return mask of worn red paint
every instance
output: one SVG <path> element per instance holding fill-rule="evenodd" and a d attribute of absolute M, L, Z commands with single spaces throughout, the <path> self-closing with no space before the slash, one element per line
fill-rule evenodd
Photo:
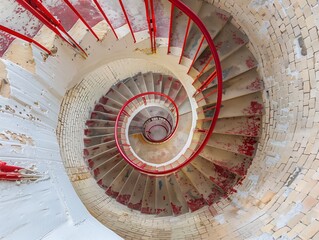
<path fill-rule="evenodd" d="M 177 215 L 181 214 L 181 212 L 182 206 L 178 206 L 176 205 L 172 202 L 170 203 L 171 205 L 171 207 L 174 214 Z"/>
<path fill-rule="evenodd" d="M 239 45 L 243 45 L 245 42 L 242 38 L 237 35 L 237 32 L 233 31 L 232 33 L 232 37 L 235 43 Z"/>
<path fill-rule="evenodd" d="M 229 17 L 225 14 L 220 12 L 216 12 L 216 14 L 220 19 L 224 21 L 228 21 Z"/>
<path fill-rule="evenodd" d="M 153 214 L 154 212 L 154 210 L 152 208 L 148 207 L 142 207 L 141 209 L 141 213 L 149 214 Z"/>
<path fill-rule="evenodd" d="M 254 58 L 251 56 L 250 55 L 248 59 L 246 59 L 245 63 L 246 61 L 246 66 L 250 69 L 255 67 L 256 66 L 256 62 Z"/>
<path fill-rule="evenodd" d="M 95 168 L 97 169 L 94 169 L 93 174 L 94 172 L 94 176 L 98 176 L 100 173 L 100 172 L 99 168 Z M 102 184 L 102 180 L 99 180 L 98 183 L 100 186 Z M 99 184 L 99 182 L 100 182 L 100 183 Z"/>
<path fill-rule="evenodd" d="M 203 198 L 199 198 L 197 199 L 191 199 L 187 201 L 187 203 L 189 207 L 192 212 L 197 210 L 201 208 L 205 205 L 205 200 Z"/>
<path fill-rule="evenodd" d="M 257 77 L 256 78 L 251 84 L 246 87 L 246 89 L 250 90 L 255 91 L 261 90 L 263 88 L 261 79 Z"/>
<path fill-rule="evenodd" d="M 243 140 L 242 144 L 238 146 L 238 147 L 237 151 L 241 154 L 243 154 L 249 156 L 253 156 L 255 152 L 255 148 L 257 143 L 257 139 L 256 138 L 246 137 Z"/>
<path fill-rule="evenodd" d="M 83 154 L 85 157 L 89 155 L 89 153 L 88 149 L 84 149 L 83 152 Z"/>
<path fill-rule="evenodd" d="M 139 201 L 141 202 L 135 203 L 131 203 L 131 201 L 128 205 L 129 208 L 136 210 L 141 210 L 142 202 L 142 200 Z"/>
<path fill-rule="evenodd" d="M 167 213 L 167 211 L 164 207 L 163 209 L 157 208 L 159 209 L 155 209 L 155 212 L 156 214 Z"/>
<path fill-rule="evenodd" d="M 108 189 L 106 190 L 106 194 L 114 198 L 116 198 L 118 196 L 119 192 L 115 191 L 112 190 L 112 186 L 108 187 Z"/>
<path fill-rule="evenodd" d="M 131 195 L 127 194 L 120 194 L 118 195 L 116 200 L 119 202 L 124 205 L 127 205 L 130 199 Z"/>
<path fill-rule="evenodd" d="M 251 101 L 250 106 L 244 109 L 243 112 L 244 113 L 250 115 L 260 115 L 262 114 L 263 106 L 262 104 L 257 102 L 258 101 Z"/>

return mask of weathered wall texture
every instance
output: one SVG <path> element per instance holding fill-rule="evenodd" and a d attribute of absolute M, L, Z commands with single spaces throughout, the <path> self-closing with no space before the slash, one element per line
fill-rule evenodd
<path fill-rule="evenodd" d="M 70 163 L 69 175 L 78 194 L 89 211 L 101 222 L 127 239 L 159 238 L 166 239 L 302 239 L 319 239 L 319 157 L 318 153 L 319 147 L 319 90 L 319 41 L 318 36 L 319 20 L 318 16 L 319 4 L 317 0 L 243 0 L 209 1 L 232 14 L 236 23 L 249 35 L 251 49 L 260 63 L 259 70 L 265 82 L 264 100 L 265 112 L 263 119 L 263 131 L 258 152 L 246 179 L 235 194 L 210 208 L 204 208 L 196 212 L 177 217 L 156 218 L 139 214 L 126 208 L 105 195 L 83 167 L 82 159 L 76 159 L 71 156 L 64 159 L 75 159 L 75 162 L 65 162 L 66 166 Z M 1 182 L 1 209 L 6 209 L 4 216 L 10 216 L 5 225 L 0 225 L 0 238 L 17 239 L 25 229 L 38 229 L 35 225 L 40 222 L 46 222 L 44 229 L 36 233 L 38 237 L 43 236 L 62 224 L 78 226 L 88 218 L 86 214 L 70 186 L 63 168 L 55 135 L 60 102 L 66 90 L 80 81 L 86 73 L 92 71 L 99 59 L 99 66 L 103 66 L 102 56 L 114 50 L 119 52 L 114 58 L 120 59 L 126 56 L 123 44 L 104 43 L 100 46 L 90 36 L 82 42 L 87 47 L 96 46 L 95 57 L 86 65 L 76 57 L 71 59 L 66 57 L 75 54 L 64 45 L 56 44 L 59 50 L 57 58 L 49 58 L 44 63 L 39 52 L 32 49 L 35 63 L 24 71 L 6 61 L 7 80 L 11 87 L 10 92 L 3 93 L 4 85 L 7 81 L 0 80 L 0 108 L 1 112 L 0 141 L 0 159 L 11 161 L 14 155 L 17 163 L 25 166 L 36 164 L 40 172 L 48 171 L 49 179 L 45 181 L 22 186 L 8 185 Z M 78 97 L 83 93 L 83 99 L 91 86 L 90 81 L 99 81 L 99 77 L 92 75 L 92 79 L 79 85 L 72 90 L 64 101 L 72 103 L 72 91 Z M 24 208 L 34 208 L 32 214 L 26 212 L 19 227 L 16 222 Z M 85 222 L 87 229 L 98 226 L 92 219 Z M 75 118 L 82 113 L 76 108 L 73 113 Z M 13 213 L 7 210 L 11 208 L 22 208 Z M 74 126 L 73 134 L 78 134 L 78 126 Z M 65 233 L 63 229 L 54 236 Z M 74 223 L 68 218 L 70 212 Z M 146 52 L 137 46 L 137 51 Z M 31 141 L 20 140 L 25 137 Z M 124 39 L 129 45 L 131 40 Z M 74 202 L 76 207 L 69 208 Z M 40 196 L 47 196 L 39 201 Z M 2 147 L 9 144 L 10 148 Z"/>

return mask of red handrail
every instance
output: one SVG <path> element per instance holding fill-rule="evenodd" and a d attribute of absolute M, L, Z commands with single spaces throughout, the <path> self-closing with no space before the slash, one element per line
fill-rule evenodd
<path fill-rule="evenodd" d="M 114 137 L 115 135 L 115 141 L 118 149 L 123 158 L 133 167 L 138 170 L 147 174 L 153 174 L 158 172 L 150 171 L 146 170 L 143 168 L 145 164 L 139 167 L 139 163 L 134 163 L 132 159 L 130 159 L 126 153 L 122 150 L 120 141 L 118 136 L 119 134 L 119 130 L 117 130 L 121 127 L 119 126 L 120 122 L 120 118 L 121 118 L 123 114 L 127 115 L 126 108 L 129 104 L 133 103 L 133 101 L 139 98 L 145 98 L 145 96 L 152 95 L 158 96 L 162 97 L 170 102 L 168 105 L 172 105 L 175 110 L 176 119 L 175 121 L 175 125 L 172 132 L 166 137 L 164 141 L 166 141 L 172 137 L 175 133 L 178 125 L 179 123 L 179 114 L 178 107 L 174 101 L 173 99 L 172 99 L 168 96 L 162 93 L 156 92 L 146 92 L 137 95 L 128 100 L 122 107 L 119 112 L 116 119 L 115 126 L 115 132 Z M 164 101 L 165 105 L 166 104 L 168 103 Z"/>
<path fill-rule="evenodd" d="M 89 24 L 87 22 L 77 10 L 72 4 L 69 0 L 64 0 L 64 1 L 69 7 L 80 19 L 85 25 L 98 41 L 100 41 L 99 37 L 97 35 L 93 30 Z"/>
<path fill-rule="evenodd" d="M 222 98 L 222 71 L 220 62 L 218 54 L 215 46 L 210 34 L 205 26 L 198 16 L 187 6 L 179 0 L 169 0 L 172 4 L 171 12 L 174 13 L 174 7 L 176 7 L 182 11 L 185 14 L 195 23 L 202 33 L 207 42 L 212 54 L 211 59 L 214 59 L 215 65 L 215 70 L 214 74 L 210 75 L 207 80 L 205 80 L 203 85 L 198 89 L 202 90 L 214 79 L 213 77 L 217 76 L 217 95 L 216 104 L 212 107 L 214 107 L 214 116 L 210 118 L 211 122 L 209 129 L 196 129 L 195 132 L 202 132 L 206 134 L 204 140 L 202 140 L 200 145 L 195 147 L 192 151 L 191 155 L 188 157 L 185 156 L 185 161 L 181 163 L 177 161 L 179 165 L 175 167 L 171 166 L 170 170 L 165 168 L 161 171 L 157 169 L 155 170 L 147 170 L 135 163 L 127 157 L 120 147 L 118 137 L 118 130 L 119 120 L 123 111 L 128 103 L 127 103 L 122 107 L 118 116 L 117 116 L 115 128 L 115 140 L 118 148 L 121 154 L 126 161 L 133 167 L 141 172 L 152 175 L 164 175 L 172 173 L 180 169 L 192 161 L 196 157 L 197 157 L 206 145 L 213 131 L 217 121 L 220 110 Z M 172 19 L 171 19 L 170 28 L 169 39 L 170 39 L 172 24 Z M 138 98 L 144 94 L 140 94 L 136 96 L 135 95 L 134 99 Z M 168 54 L 170 45 L 169 43 L 168 50 Z M 173 14 L 171 14 L 171 18 L 173 17 Z"/>
<path fill-rule="evenodd" d="M 132 36 L 133 38 L 134 44 L 136 41 L 136 40 L 131 24 L 127 14 L 126 10 L 122 1 L 123 0 L 119 0 L 119 2 L 123 12 L 128 25 Z"/>
<path fill-rule="evenodd" d="M 106 22 L 107 22 L 116 38 L 117 40 L 118 38 L 118 37 L 110 21 L 103 10 L 98 1 L 99 0 L 93 0 L 95 4 L 104 18 Z"/>
<path fill-rule="evenodd" d="M 38 42 L 34 40 L 33 39 L 28 37 L 13 30 L 5 27 L 5 26 L 0 25 L 0 30 L 8 33 L 14 36 L 30 43 L 34 43 L 37 47 L 41 48 L 42 50 L 46 52 L 50 55 L 51 55 L 51 51 L 49 50 Z"/>

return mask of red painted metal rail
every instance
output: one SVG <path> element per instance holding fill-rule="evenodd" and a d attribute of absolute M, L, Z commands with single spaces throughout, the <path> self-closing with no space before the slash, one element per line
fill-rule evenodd
<path fill-rule="evenodd" d="M 194 58 L 195 58 L 205 39 L 212 53 L 211 60 L 214 60 L 215 64 L 215 70 L 198 88 L 194 96 L 201 92 L 213 81 L 217 78 L 216 88 L 213 92 L 217 94 L 216 103 L 211 109 L 214 111 L 213 116 L 205 117 L 206 120 L 211 122 L 210 127 L 206 129 L 195 129 L 194 134 L 205 134 L 205 137 L 199 143 L 196 139 L 196 147 L 188 148 L 183 156 L 185 161 L 180 162 L 177 159 L 178 166 L 174 166 L 170 163 L 169 169 L 163 168 L 160 171 L 158 168 L 152 169 L 145 169 L 145 164 L 140 164 L 137 159 L 131 154 L 126 155 L 122 149 L 118 138 L 119 134 L 118 130 L 120 119 L 125 110 L 126 105 L 122 107 L 119 114 L 116 119 L 115 136 L 116 143 L 119 150 L 124 159 L 133 167 L 143 173 L 151 175 L 166 175 L 177 171 L 189 163 L 196 157 L 197 157 L 206 145 L 210 138 L 216 124 L 220 110 L 222 98 L 222 69 L 217 51 L 209 32 L 200 19 L 189 7 L 179 0 L 168 0 L 172 3 L 171 14 L 170 29 L 169 35 L 168 54 L 170 51 L 170 41 L 172 32 L 172 20 L 175 6 L 188 16 L 190 20 L 194 22 L 203 34 L 203 37 Z M 207 109 L 203 109 L 202 113 L 205 113 Z M 187 34 L 189 29 L 187 28 L 186 36 Z M 184 43 L 185 42 L 187 37 L 185 37 Z M 129 156 L 133 157 L 131 160 Z M 136 96 L 137 98 L 141 96 Z M 188 23 L 189 26 L 190 21 Z"/>
<path fill-rule="evenodd" d="M 34 44 L 41 49 L 50 55 L 51 55 L 51 51 L 49 50 L 38 42 L 34 40 L 33 39 L 28 37 L 13 30 L 5 27 L 5 26 L 0 25 L 0 30 L 8 33 L 14 36 L 30 43 L 32 43 Z"/>
<path fill-rule="evenodd" d="M 128 145 L 123 130 L 125 131 L 127 122 L 126 123 L 127 118 L 131 116 L 131 115 L 138 107 L 142 105 L 147 107 L 149 101 L 145 99 L 147 95 L 149 100 L 154 99 L 160 98 L 163 105 L 164 106 L 170 109 L 175 119 L 174 124 L 171 129 L 173 130 L 163 139 L 159 141 L 148 139 L 150 141 L 156 143 L 164 142 L 169 140 L 175 133 L 179 123 L 179 114 L 178 107 L 172 98 L 162 93 L 156 92 L 146 92 L 137 95 L 128 100 L 122 107 L 119 112 L 116 119 L 115 126 L 115 141 L 118 149 L 123 158 L 132 166 L 142 172 L 148 174 L 153 174 L 159 172 L 155 170 L 149 170 L 145 169 L 146 165 L 145 163 L 141 162 L 136 158 L 130 158 L 130 156 L 135 156 L 131 152 L 127 153 L 128 150 L 124 151 L 124 146 L 126 149 L 131 145 Z"/>

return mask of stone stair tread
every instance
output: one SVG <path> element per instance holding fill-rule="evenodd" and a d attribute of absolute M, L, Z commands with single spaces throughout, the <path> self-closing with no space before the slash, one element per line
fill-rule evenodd
<path fill-rule="evenodd" d="M 101 143 L 96 145 L 84 148 L 84 157 L 86 158 L 90 158 L 101 153 L 109 150 L 115 147 L 116 147 L 116 145 L 115 140 L 104 143 Z"/>
<path fill-rule="evenodd" d="M 195 211 L 199 209 L 205 205 L 205 201 L 203 197 L 201 195 L 196 189 L 190 181 L 182 171 L 179 171 L 175 173 L 175 176 L 180 188 L 183 195 L 191 212 Z"/>
<path fill-rule="evenodd" d="M 127 179 L 119 193 L 116 199 L 119 202 L 125 205 L 127 205 L 128 204 L 130 199 L 135 185 L 137 181 L 139 176 L 139 172 L 133 169 L 131 172 L 130 176 Z"/>
<path fill-rule="evenodd" d="M 84 142 L 84 146 L 87 147 L 88 147 L 102 143 L 109 142 L 109 141 L 113 141 L 114 139 L 114 134 L 104 134 L 106 135 L 95 136 L 89 137 L 85 136 L 83 142 Z"/>
<path fill-rule="evenodd" d="M 168 192 L 167 187 L 166 177 L 164 176 L 162 177 L 156 177 L 155 191 L 156 195 L 155 202 L 155 211 L 157 215 L 162 216 L 167 216 L 172 215 L 172 212 L 170 204 Z"/>
<path fill-rule="evenodd" d="M 112 158 L 116 158 L 118 162 L 122 157 L 119 154 L 117 147 L 114 147 L 114 148 L 107 151 L 101 153 L 95 156 L 88 159 L 87 161 L 89 165 L 90 168 L 94 171 L 94 170 L 108 161 L 114 159 Z"/>
<path fill-rule="evenodd" d="M 167 188 L 170 201 L 171 208 L 174 215 L 178 215 L 183 214 L 189 212 L 189 209 L 187 204 L 185 198 L 184 198 L 178 183 L 174 174 L 172 174 L 166 177 L 167 183 Z"/>
<path fill-rule="evenodd" d="M 205 202 L 209 205 L 213 204 L 213 203 L 218 201 L 218 200 L 222 194 L 218 188 L 213 182 L 206 178 L 203 174 L 190 164 L 186 165 L 182 170 L 184 174 L 185 174 L 196 189 L 201 195 L 205 200 Z"/>
<path fill-rule="evenodd" d="M 226 58 L 248 43 L 248 37 L 235 26 L 230 22 L 227 22 L 219 33 L 214 39 L 214 43 L 219 56 L 220 61 L 224 60 Z M 201 54 L 195 62 L 194 64 L 194 68 L 198 70 L 201 70 L 208 62 L 211 56 L 211 52 L 209 48 L 207 46 L 206 48 Z M 215 65 L 213 61 L 209 63 L 208 67 L 211 68 Z"/>
<path fill-rule="evenodd" d="M 123 159 L 119 162 L 108 171 L 106 172 L 105 173 L 101 179 L 97 178 L 98 184 L 100 184 L 104 189 L 108 189 L 113 181 L 114 181 L 119 174 L 127 164 L 125 160 Z"/>
<path fill-rule="evenodd" d="M 130 165 L 127 164 L 117 176 L 107 189 L 105 193 L 114 198 L 116 198 L 129 177 L 133 169 Z"/>
<path fill-rule="evenodd" d="M 146 184 L 147 175 L 139 174 L 139 176 L 134 187 L 132 194 L 127 206 L 132 209 L 140 211 L 142 206 L 143 197 Z"/>
<path fill-rule="evenodd" d="M 116 157 L 112 157 L 112 158 L 104 160 L 104 162 L 101 161 L 100 164 L 95 164 L 97 165 L 93 167 L 95 168 L 92 168 L 94 176 L 97 180 L 98 181 L 102 179 L 104 175 L 108 173 L 111 169 L 119 163 L 122 162 L 122 158 Z"/>
<path fill-rule="evenodd" d="M 254 137 L 250 137 L 237 135 L 226 135 L 222 134 L 214 133 L 210 138 L 207 144 L 207 145 L 212 147 L 217 148 L 235 153 L 248 156 L 250 157 L 254 156 L 257 147 L 258 139 Z"/>
<path fill-rule="evenodd" d="M 247 170 L 251 163 L 252 158 L 245 156 L 241 155 L 227 151 L 208 146 L 206 145 L 202 152 L 200 154 L 201 157 L 205 158 L 210 161 L 217 165 L 226 169 L 240 176 L 244 176 L 245 175 Z"/>

